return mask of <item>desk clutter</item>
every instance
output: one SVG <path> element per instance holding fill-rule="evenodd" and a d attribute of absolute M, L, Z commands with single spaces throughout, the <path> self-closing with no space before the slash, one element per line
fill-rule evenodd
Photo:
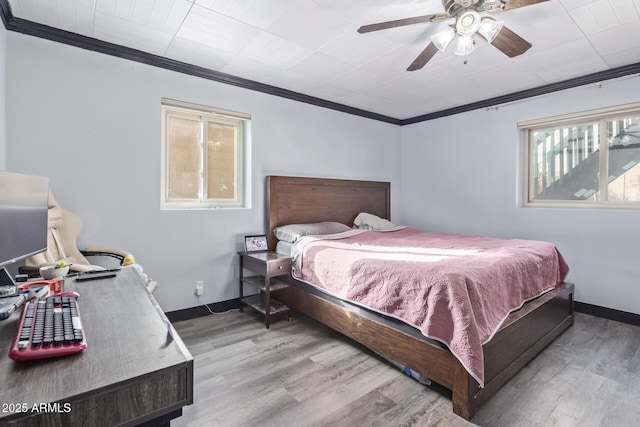
<path fill-rule="evenodd" d="M 22 306 L 25 301 L 32 300 L 38 298 L 44 298 L 53 295 L 57 295 L 62 294 L 64 282 L 63 278 L 48 280 L 41 280 L 30 282 L 25 282 L 18 285 L 4 285 L 0 286 L 0 320 L 5 320 L 16 310 Z"/>
<path fill-rule="evenodd" d="M 36 298 L 41 298 L 49 296 L 57 295 L 63 292 L 64 284 L 64 277 L 57 277 L 59 278 L 38 280 L 28 282 L 24 282 L 18 285 L 18 291 L 27 293 L 28 295 L 27 299 L 30 300 Z"/>

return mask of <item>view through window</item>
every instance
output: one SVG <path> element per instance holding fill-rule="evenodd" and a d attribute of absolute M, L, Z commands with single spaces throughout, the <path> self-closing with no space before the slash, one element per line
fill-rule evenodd
<path fill-rule="evenodd" d="M 163 175 L 162 206 L 166 208 L 200 208 L 241 207 L 245 206 L 244 192 L 245 174 L 245 154 L 247 150 L 247 139 L 250 117 L 244 114 L 181 103 L 172 103 L 163 101 L 162 111 L 163 125 Z"/>
<path fill-rule="evenodd" d="M 526 192 L 525 205 L 556 206 L 560 205 L 594 207 L 640 207 L 640 105 L 634 105 L 559 118 L 555 118 L 518 125 L 525 130 L 526 150 Z"/>

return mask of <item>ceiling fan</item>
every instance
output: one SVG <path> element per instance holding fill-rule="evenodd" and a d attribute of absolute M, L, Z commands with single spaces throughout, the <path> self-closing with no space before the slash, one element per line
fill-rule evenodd
<path fill-rule="evenodd" d="M 359 34 L 421 23 L 428 23 L 451 18 L 455 18 L 455 23 L 432 36 L 431 42 L 410 65 L 406 70 L 413 71 L 423 68 L 430 59 L 439 51 L 444 52 L 449 44 L 455 40 L 453 54 L 464 56 L 472 52 L 475 44 L 474 35 L 478 34 L 488 42 L 508 56 L 513 57 L 521 55 L 533 45 L 505 26 L 502 21 L 498 21 L 490 17 L 482 17 L 479 13 L 488 12 L 496 13 L 544 2 L 550 0 L 442 0 L 445 12 L 441 13 L 419 16 L 361 26 L 358 30 Z"/>

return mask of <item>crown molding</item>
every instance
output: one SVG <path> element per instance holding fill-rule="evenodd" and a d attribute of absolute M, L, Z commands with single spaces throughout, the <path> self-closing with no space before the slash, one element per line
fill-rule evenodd
<path fill-rule="evenodd" d="M 430 120 L 479 109 L 493 107 L 560 91 L 590 84 L 598 83 L 635 74 L 640 74 L 640 63 L 636 63 L 586 75 L 538 87 L 484 100 L 436 112 L 401 120 L 400 125 L 407 125 Z"/>
<path fill-rule="evenodd" d="M 45 39 L 112 56 L 218 82 L 301 102 L 379 121 L 399 125 L 401 121 L 395 118 L 300 93 L 228 74 L 159 56 L 135 49 L 103 41 L 19 18 L 13 16 L 7 0 L 0 0 L 0 11 L 4 25 L 7 30 Z"/>
<path fill-rule="evenodd" d="M 127 47 L 107 42 L 15 17 L 12 13 L 8 0 L 0 0 L 0 17 L 6 29 L 12 31 L 61 43 L 169 70 L 284 98 L 400 126 L 408 125 L 480 109 L 522 100 L 589 84 L 598 83 L 634 74 L 640 74 L 640 62 L 575 78 L 480 101 L 448 109 L 404 119 L 400 119 L 353 107 L 266 84 L 174 60 Z"/>
<path fill-rule="evenodd" d="M 7 29 L 9 29 L 10 22 L 13 17 L 10 6 L 8 2 L 8 0 L 0 0 L 0 18 L 2 19 L 4 27 Z"/>

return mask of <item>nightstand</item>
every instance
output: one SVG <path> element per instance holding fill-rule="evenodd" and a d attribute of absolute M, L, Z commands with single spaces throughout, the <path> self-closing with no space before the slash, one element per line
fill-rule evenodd
<path fill-rule="evenodd" d="M 275 252 L 239 252 L 240 259 L 239 266 L 239 286 L 240 312 L 245 304 L 264 314 L 266 328 L 270 327 L 271 318 L 286 316 L 290 318 L 290 311 L 288 307 L 272 298 L 272 293 L 289 285 L 289 274 L 291 270 L 292 258 Z M 260 289 L 260 294 L 244 297 L 244 288 L 247 284 Z M 245 269 L 251 271 L 254 275 L 245 276 Z"/>

